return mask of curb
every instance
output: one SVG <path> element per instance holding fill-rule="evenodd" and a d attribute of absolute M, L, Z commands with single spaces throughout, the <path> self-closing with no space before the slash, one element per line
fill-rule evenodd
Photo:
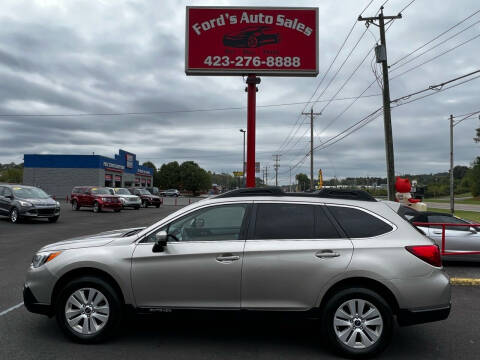
<path fill-rule="evenodd" d="M 468 286 L 480 286 L 480 278 L 461 278 L 454 277 L 450 278 L 450 283 L 451 285 Z"/>

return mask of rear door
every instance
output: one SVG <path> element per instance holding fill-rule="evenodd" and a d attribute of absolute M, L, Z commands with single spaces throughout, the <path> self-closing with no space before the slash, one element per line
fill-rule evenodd
<path fill-rule="evenodd" d="M 321 206 L 306 203 L 256 202 L 254 210 L 255 216 L 249 227 L 248 237 L 245 245 L 244 260 L 242 275 L 242 308 L 257 309 L 309 309 L 315 305 L 320 289 L 333 277 L 344 271 L 348 265 L 352 256 L 353 249 L 351 241 L 341 236 Z"/>
<path fill-rule="evenodd" d="M 7 202 L 5 197 L 4 199 L 4 194 L 3 194 L 5 187 L 0 186 L 0 214 L 4 215 L 8 214 L 7 207 Z"/>

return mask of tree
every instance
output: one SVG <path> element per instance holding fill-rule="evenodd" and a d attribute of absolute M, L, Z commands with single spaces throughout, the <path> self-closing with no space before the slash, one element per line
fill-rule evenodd
<path fill-rule="evenodd" d="M 20 185 L 23 181 L 23 168 L 13 167 L 11 167 L 0 173 L 0 180 L 1 182 L 14 183 L 20 183 Z"/>
<path fill-rule="evenodd" d="M 148 161 L 145 162 L 141 165 L 149 168 L 150 168 L 154 170 L 155 173 L 157 170 L 156 166 L 152 163 L 154 162 Z"/>
<path fill-rule="evenodd" d="M 469 168 L 466 166 L 458 166 L 460 165 L 453 167 L 453 175 L 454 179 L 460 180 L 461 179 L 465 176 Z"/>
<path fill-rule="evenodd" d="M 199 165 L 192 161 L 186 161 L 180 165 L 179 171 L 180 175 L 181 183 L 184 189 L 192 192 L 194 196 L 201 190 L 207 190 L 212 186 L 211 180 L 211 176 L 203 169 L 198 166 Z"/>
<path fill-rule="evenodd" d="M 165 164 L 163 164 L 158 171 L 158 186 L 163 189 L 174 188 L 180 188 L 181 181 L 180 176 L 180 165 L 175 161 Z"/>
<path fill-rule="evenodd" d="M 474 197 L 480 196 L 480 157 L 477 157 L 474 162 L 473 165 L 471 172 L 470 178 L 471 182 L 470 189 Z"/>
<path fill-rule="evenodd" d="M 302 173 L 296 175 L 296 179 L 297 181 L 301 191 L 303 191 L 309 188 L 310 186 L 310 181 L 307 175 Z"/>

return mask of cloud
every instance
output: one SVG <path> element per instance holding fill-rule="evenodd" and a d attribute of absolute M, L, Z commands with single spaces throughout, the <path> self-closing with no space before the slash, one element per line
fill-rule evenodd
<path fill-rule="evenodd" d="M 141 161 L 151 160 L 158 166 L 167 161 L 194 160 L 207 169 L 218 172 L 240 170 L 242 165 L 243 136 L 238 129 L 246 127 L 246 100 L 242 77 L 187 77 L 184 72 L 184 26 L 186 5 L 239 5 L 232 1 L 113 1 L 46 1 L 8 0 L 0 4 L 0 114 L 52 114 L 168 112 L 148 115 L 45 117 L 0 117 L 0 162 L 22 161 L 24 153 L 102 154 L 111 157 L 120 147 L 136 153 Z M 392 110 L 396 169 L 398 173 L 426 173 L 444 171 L 448 168 L 448 116 L 478 110 L 479 79 Z M 381 97 L 362 98 L 352 104 L 352 100 L 323 102 L 333 96 L 367 54 L 366 60 L 338 94 L 341 98 L 358 96 L 375 78 L 372 71 L 373 47 L 379 29 L 371 27 L 329 87 L 323 91 L 364 30 L 364 23 L 357 23 L 351 37 L 314 97 L 322 96 L 313 108 L 324 113 L 315 118 L 315 146 L 322 143 L 381 106 Z M 365 3 L 343 1 L 340 13 L 334 0 L 319 3 L 319 53 L 320 73 L 317 78 L 263 77 L 257 96 L 257 105 L 280 104 L 306 101 L 310 98 Z M 280 181 L 286 183 L 289 177 L 289 169 L 303 158 L 309 147 L 308 118 L 299 115 L 305 105 L 257 107 L 257 160 L 269 167 L 272 175 L 272 154 L 281 153 Z M 426 3 L 414 2 L 387 32 L 388 56 L 391 64 L 475 11 L 476 3 L 472 0 L 453 3 L 436 0 Z M 407 65 L 391 68 L 391 98 L 396 98 L 480 68 L 476 51 L 480 38 L 397 78 L 396 75 L 444 52 L 477 34 L 480 29 L 478 24 Z M 322 168 L 326 177 L 363 176 L 385 176 L 384 134 L 382 116 L 345 139 L 315 154 L 315 169 Z M 455 128 L 455 164 L 469 164 L 479 153 L 479 148 L 472 140 L 478 119 L 468 119 Z M 385 13 L 396 14 L 407 2 L 387 3 Z M 193 109 L 241 107 L 241 110 L 187 112 Z M 462 30 L 479 19 L 479 15 L 452 30 L 449 35 Z M 310 172 L 307 159 L 292 172 Z M 364 15 L 373 15 L 382 1 L 376 0 Z M 381 93 L 376 82 L 364 95 Z M 295 135 L 285 148 L 279 149 L 291 132 Z M 294 6 L 312 6 L 311 1 L 297 1 Z M 291 2 L 277 1 L 275 6 L 292 6 Z M 245 6 L 258 6 L 256 1 L 244 1 Z"/>

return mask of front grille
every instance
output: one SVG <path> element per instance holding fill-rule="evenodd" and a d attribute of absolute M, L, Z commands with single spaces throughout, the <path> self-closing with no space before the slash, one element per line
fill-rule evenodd
<path fill-rule="evenodd" d="M 39 215 L 53 215 L 55 213 L 55 209 L 53 208 L 49 209 L 37 209 L 38 216 Z"/>

